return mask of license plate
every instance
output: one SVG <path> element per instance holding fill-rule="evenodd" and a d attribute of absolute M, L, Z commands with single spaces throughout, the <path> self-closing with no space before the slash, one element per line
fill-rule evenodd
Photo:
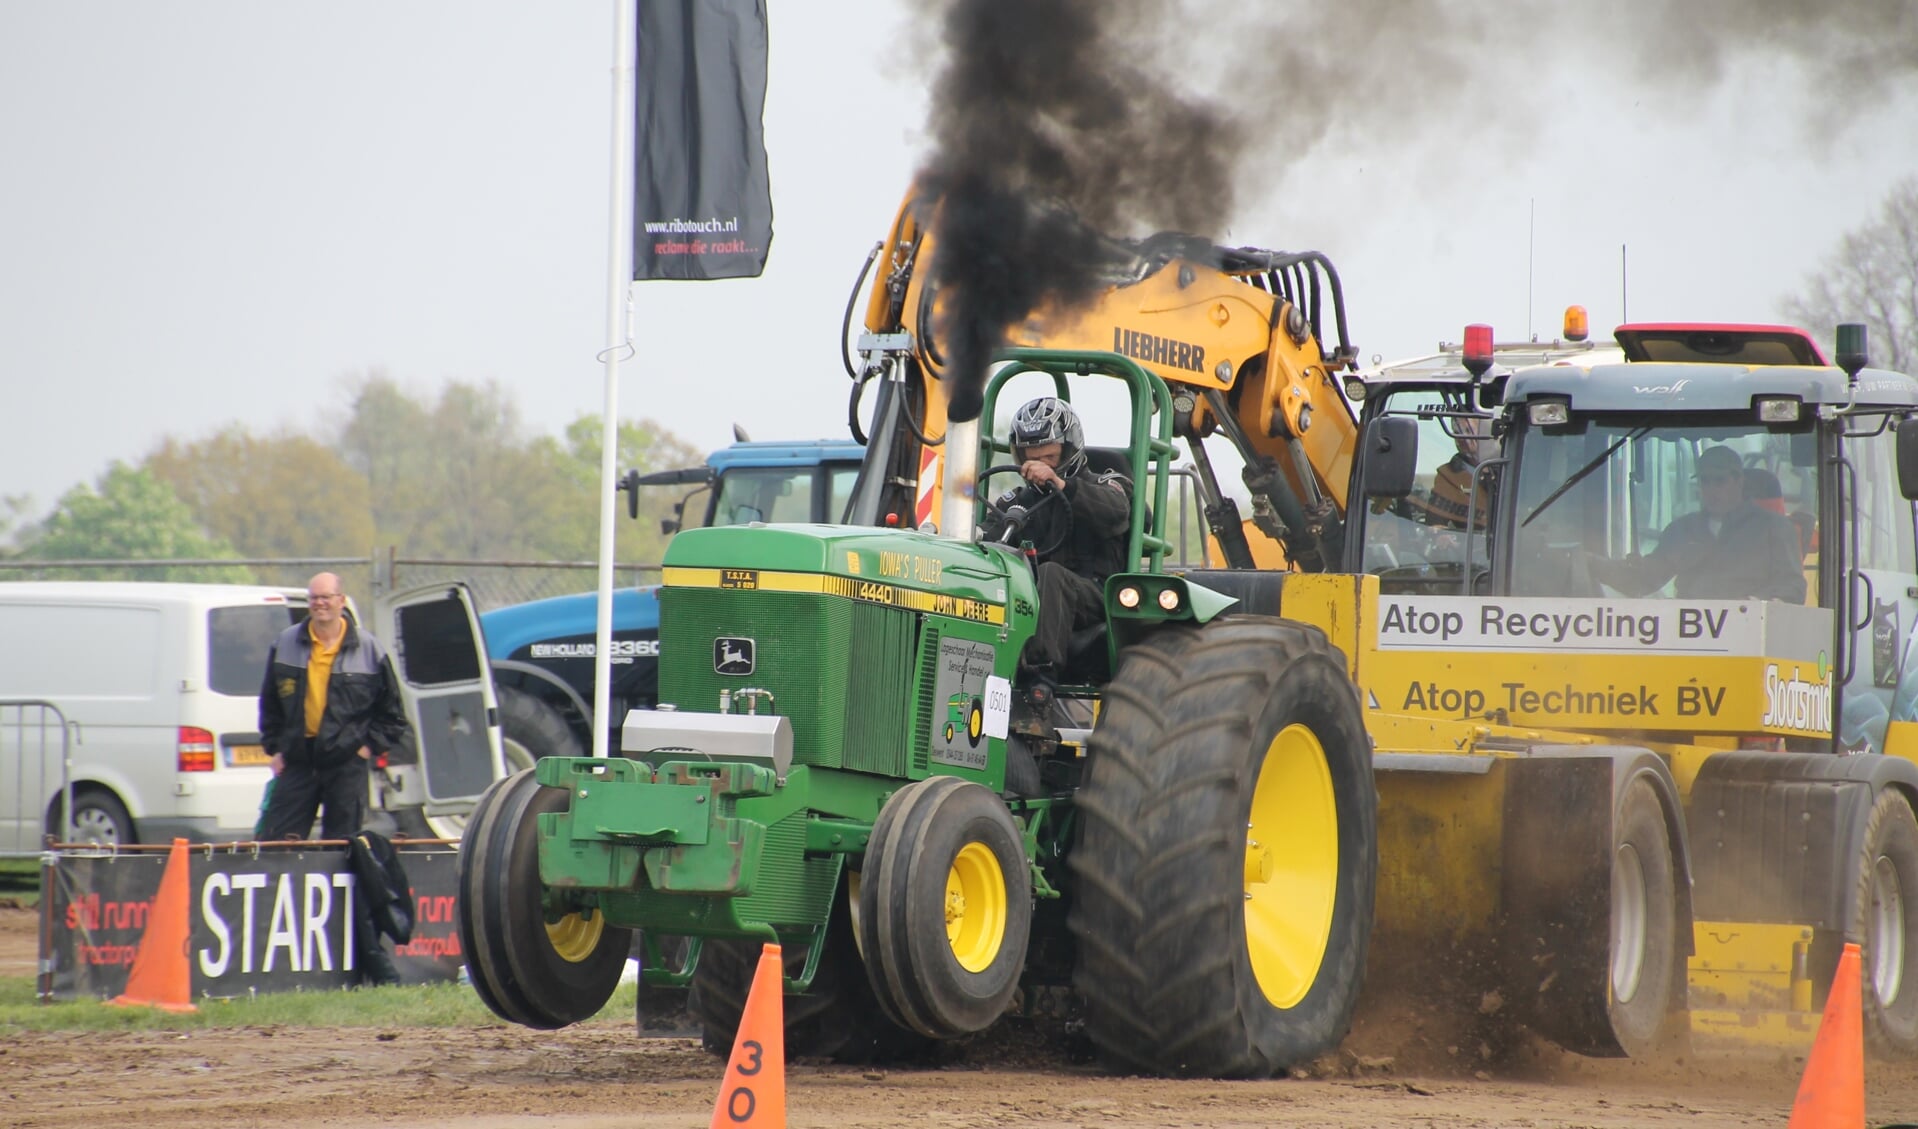
<path fill-rule="evenodd" d="M 261 745 L 235 745 L 228 748 L 229 764 L 236 766 L 264 766 L 269 764 L 270 758 Z"/>

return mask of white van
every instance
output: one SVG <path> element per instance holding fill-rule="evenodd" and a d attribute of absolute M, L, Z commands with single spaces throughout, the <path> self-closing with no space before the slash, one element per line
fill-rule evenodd
<path fill-rule="evenodd" d="M 258 696 L 272 639 L 307 612 L 304 589 L 162 582 L 0 582 L 0 782 L 0 853 L 31 851 L 60 827 L 59 719 L 64 719 L 74 819 L 61 838 L 102 843 L 165 843 L 178 836 L 201 843 L 251 839 L 269 773 L 258 730 Z M 416 740 L 414 749 L 393 750 L 387 770 L 373 774 L 371 812 L 386 812 L 397 831 L 419 837 L 454 831 L 475 799 L 503 770 L 490 675 L 473 610 L 462 585 L 443 585 L 393 599 L 370 629 L 389 645 Z"/>

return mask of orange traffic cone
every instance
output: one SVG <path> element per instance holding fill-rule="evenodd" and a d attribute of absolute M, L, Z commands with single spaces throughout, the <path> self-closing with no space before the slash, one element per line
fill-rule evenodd
<path fill-rule="evenodd" d="M 1857 943 L 1846 943 L 1843 951 L 1791 1114 L 1789 1129 L 1863 1129 L 1865 1122 L 1861 980 L 1861 950 Z"/>
<path fill-rule="evenodd" d="M 174 1012 L 195 1012 L 191 999 L 188 953 L 190 941 L 189 918 L 190 893 L 188 841 L 176 837 L 171 848 L 123 994 L 107 1002 L 114 1005 L 144 1005 Z"/>
<path fill-rule="evenodd" d="M 783 1018 L 783 962 L 779 944 L 766 943 L 757 967 L 710 1124 L 711 1129 L 786 1129 Z"/>

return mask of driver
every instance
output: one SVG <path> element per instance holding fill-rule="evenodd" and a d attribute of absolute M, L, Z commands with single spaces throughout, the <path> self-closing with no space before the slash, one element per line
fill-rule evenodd
<path fill-rule="evenodd" d="M 1043 497 L 1026 502 L 1032 514 L 1021 539 L 1045 550 L 1035 562 L 1039 609 L 1035 634 L 1026 647 L 1025 663 L 1042 677 L 1054 679 L 1065 661 L 1073 632 L 1102 621 L 1104 610 L 1103 582 L 1109 575 L 1124 570 L 1133 483 L 1119 472 L 1098 473 L 1088 469 L 1080 420 L 1069 405 L 1056 397 L 1031 399 L 1014 413 L 1009 444 L 1030 491 L 1056 492 L 1062 496 L 1043 504 Z"/>
<path fill-rule="evenodd" d="M 1679 517 L 1662 532 L 1651 555 L 1616 560 L 1595 556 L 1588 558 L 1592 576 L 1629 596 L 1643 596 L 1676 577 L 1675 592 L 1679 598 L 1759 598 L 1803 604 L 1807 591 L 1796 528 L 1788 519 L 1746 497 L 1746 471 L 1736 450 L 1720 445 L 1702 451 L 1693 465 L 1701 509 Z"/>

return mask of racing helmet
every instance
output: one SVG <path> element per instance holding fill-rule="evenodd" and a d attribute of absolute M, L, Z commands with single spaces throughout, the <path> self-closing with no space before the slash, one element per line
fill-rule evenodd
<path fill-rule="evenodd" d="M 1075 474 L 1085 463 L 1083 432 L 1079 419 L 1068 403 L 1056 397 L 1041 397 L 1029 401 L 1017 410 L 1012 421 L 1010 443 L 1015 457 L 1022 457 L 1023 449 L 1057 443 L 1062 446 L 1058 471 L 1061 475 Z"/>

